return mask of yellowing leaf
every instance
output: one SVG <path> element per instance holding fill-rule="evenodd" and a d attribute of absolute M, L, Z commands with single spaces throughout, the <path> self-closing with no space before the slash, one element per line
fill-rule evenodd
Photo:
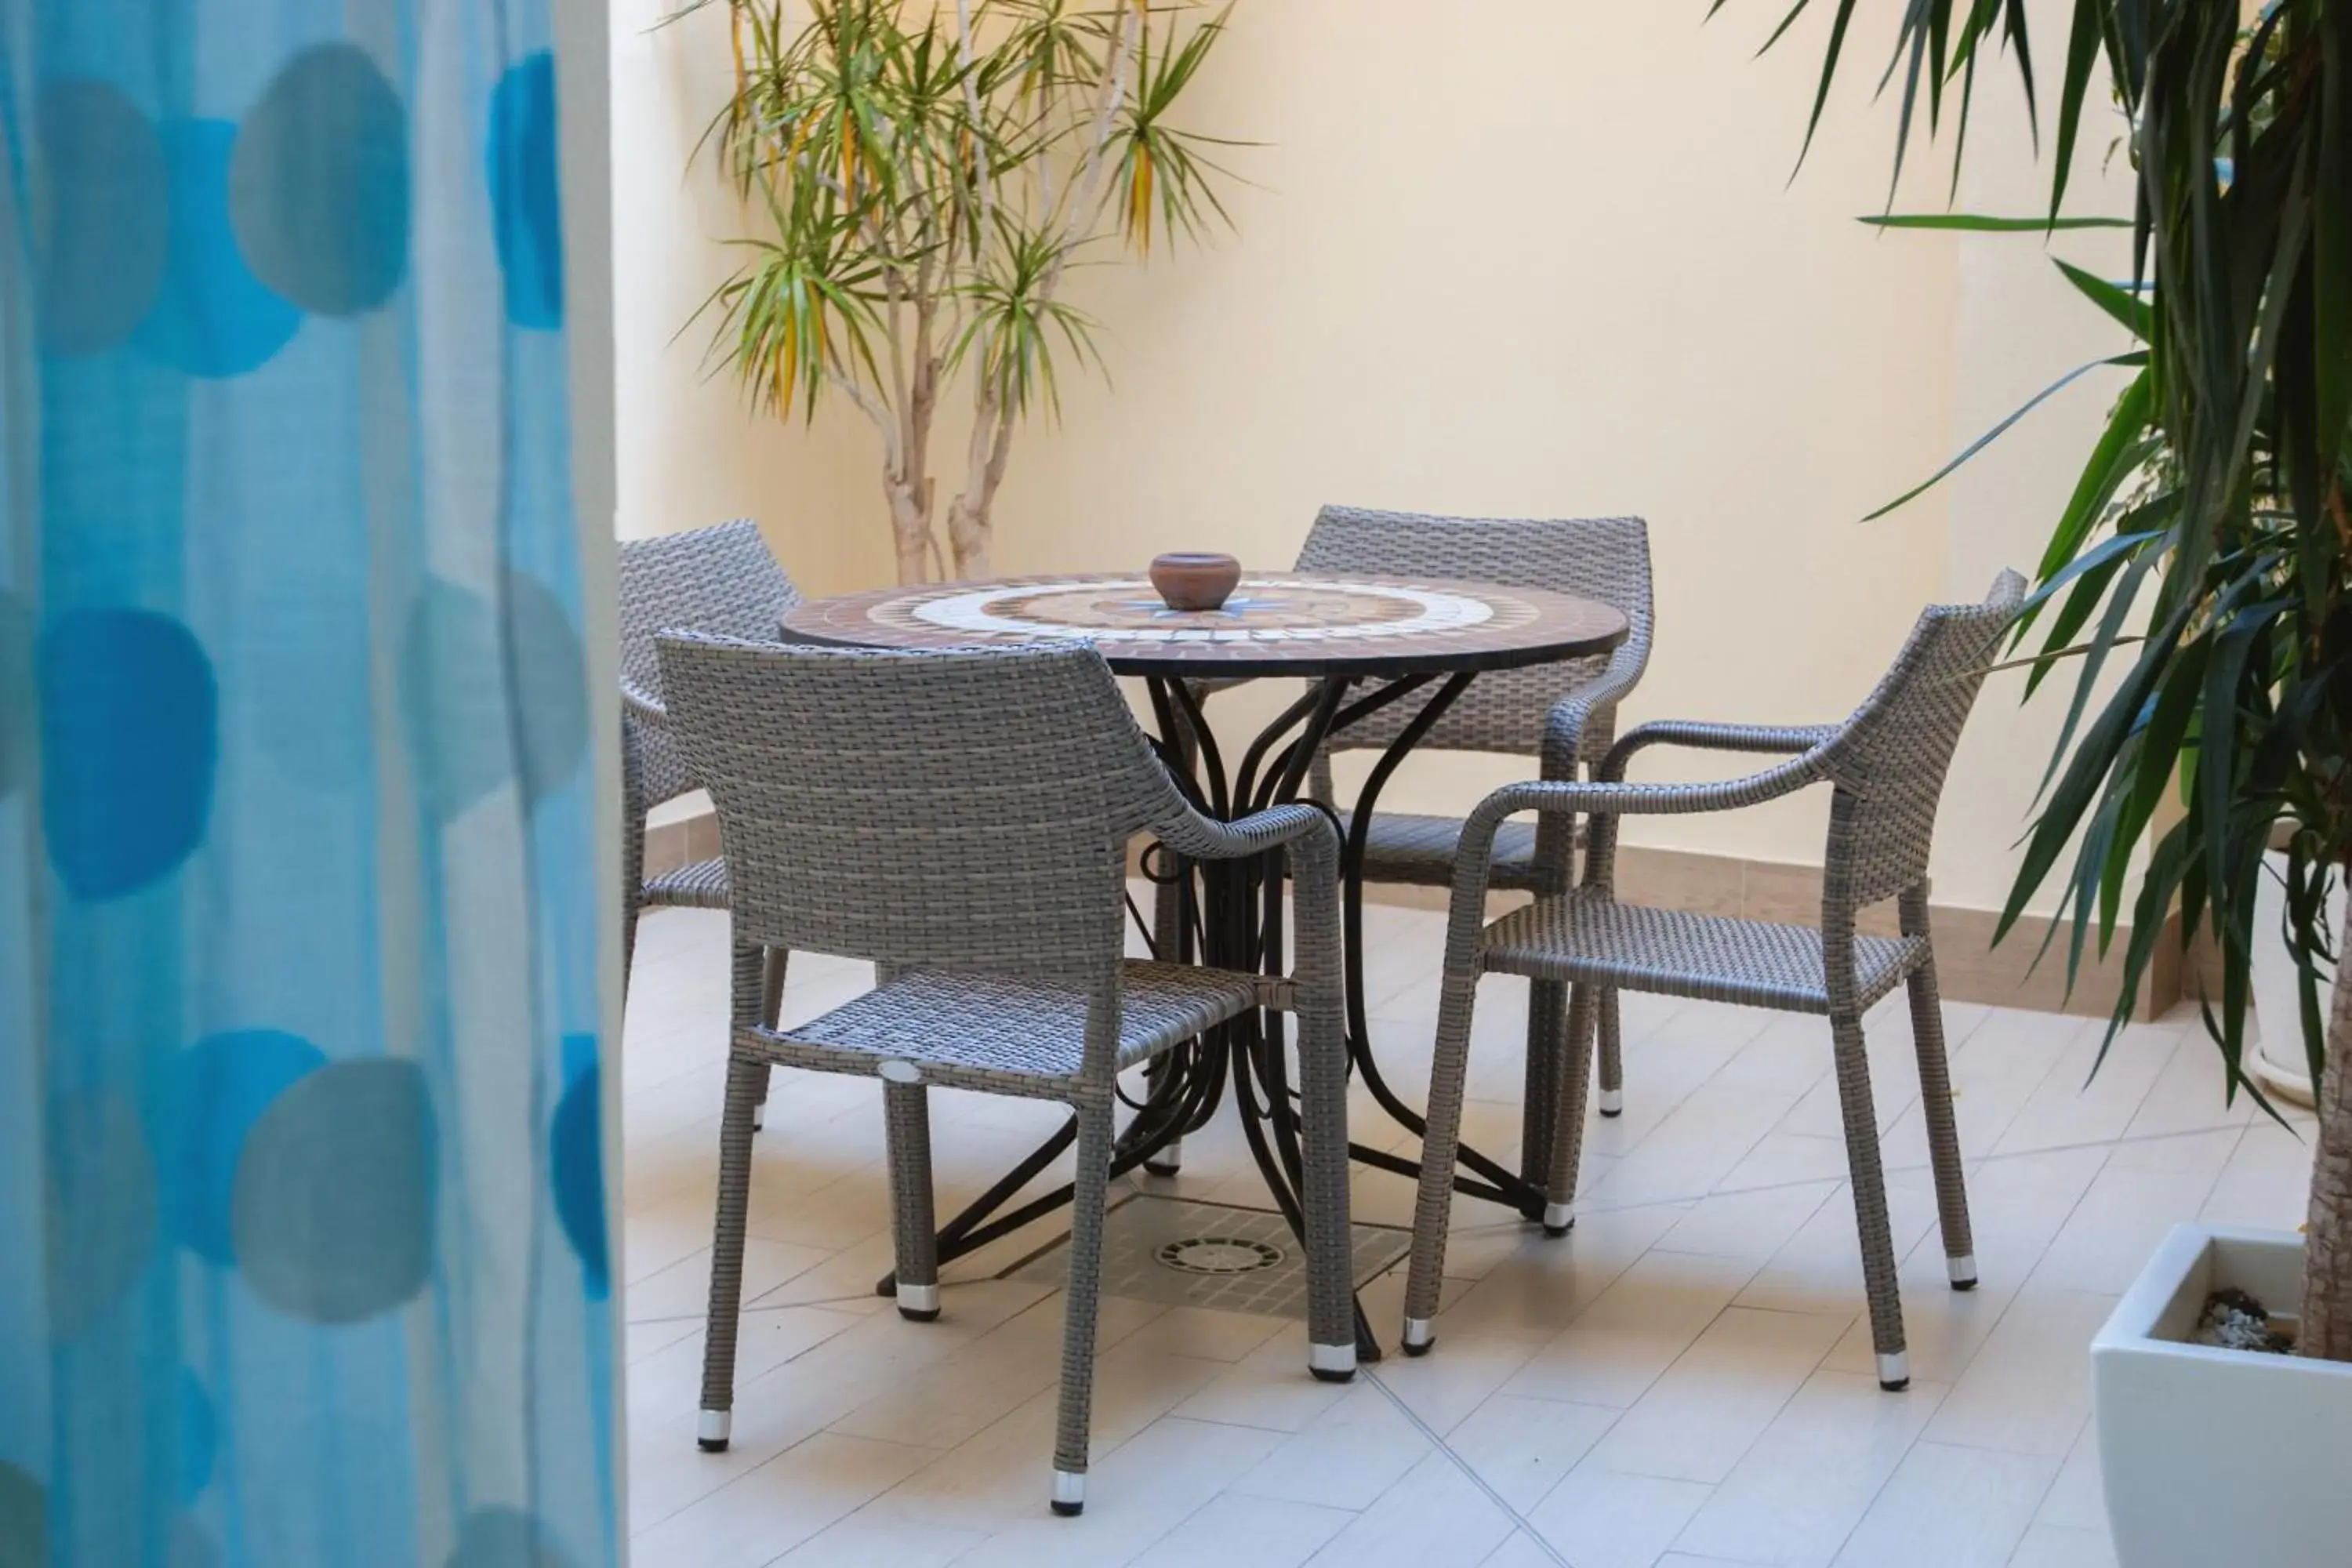
<path fill-rule="evenodd" d="M 1154 165 L 1147 145 L 1139 142 L 1135 151 L 1133 177 L 1130 182 L 1129 227 L 1141 252 L 1148 254 L 1150 243 L 1152 192 L 1154 180 Z"/>

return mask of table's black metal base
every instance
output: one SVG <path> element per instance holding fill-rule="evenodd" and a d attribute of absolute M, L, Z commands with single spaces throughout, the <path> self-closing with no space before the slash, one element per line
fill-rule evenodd
<path fill-rule="evenodd" d="M 1286 1021 L 1279 1012 L 1248 1013 L 1157 1058 L 1147 1070 L 1147 1094 L 1114 1146 L 1113 1176 L 1138 1167 L 1172 1175 L 1177 1166 L 1167 1155 L 1210 1121 L 1230 1084 L 1238 1102 L 1245 1140 L 1278 1208 L 1302 1238 L 1300 1124 L 1285 1054 Z M 1423 674 L 1390 680 L 1351 702 L 1349 677 L 1329 677 L 1316 684 L 1253 740 L 1235 772 L 1229 773 L 1192 689 L 1185 681 L 1154 677 L 1149 682 L 1165 763 L 1196 807 L 1226 821 L 1299 798 L 1313 760 L 1331 735 L 1435 680 Z M 1254 973 L 1279 973 L 1283 968 L 1285 868 L 1280 852 L 1245 861 L 1196 863 L 1180 860 L 1155 844 L 1145 858 L 1146 876 L 1178 891 L 1175 929 L 1158 933 L 1134 910 L 1157 957 Z M 1417 1137 L 1426 1122 L 1386 1084 L 1371 1051 L 1366 1014 L 1361 934 L 1365 851 L 1375 804 L 1389 777 L 1473 679 L 1464 672 L 1448 677 L 1379 758 L 1360 795 L 1341 855 L 1346 1012 L 1349 1063 L 1382 1110 Z M 1067 1184 L 1000 1215 L 997 1211 L 1075 1142 L 1075 1117 L 941 1229 L 937 1245 L 941 1263 L 976 1249 L 1070 1201 Z M 1545 1203 L 1540 1179 L 1549 1120 L 1535 1116 L 1531 1093 L 1530 1140 L 1520 1172 L 1462 1145 L 1454 1191 L 1507 1206 L 1539 1224 Z M 1351 1142 L 1351 1159 L 1418 1179 L 1419 1163 Z M 1377 1362 L 1381 1352 L 1358 1308 L 1358 1358 Z M 877 1290 L 891 1294 L 896 1281 L 886 1276 Z M 1531 1090 L 1546 1076 L 1531 1070 Z M 1160 951 L 1172 936 L 1176 952 Z"/>

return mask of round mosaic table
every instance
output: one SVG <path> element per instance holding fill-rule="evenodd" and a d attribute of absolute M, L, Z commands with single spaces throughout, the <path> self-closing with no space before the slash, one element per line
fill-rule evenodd
<path fill-rule="evenodd" d="M 1475 583 L 1286 574 L 1245 577 L 1223 608 L 1206 613 L 1170 610 L 1141 574 L 1047 577 L 881 590 L 797 605 L 784 622 L 788 634 L 807 640 L 901 648 L 930 648 L 1074 638 L 1091 642 L 1120 674 L 1235 677 L 1346 674 L 1360 677 L 1484 671 L 1607 651 L 1628 634 L 1624 616 L 1607 605 L 1543 591 Z"/>
<path fill-rule="evenodd" d="M 1606 653 L 1629 633 L 1624 615 L 1605 604 L 1538 590 L 1478 583 L 1291 574 L 1246 576 L 1220 611 L 1171 611 L 1140 574 L 1053 577 L 894 588 L 801 605 L 785 616 L 785 636 L 812 642 L 925 650 L 1076 638 L 1094 645 L 1117 673 L 1146 679 L 1163 761 L 1199 809 L 1229 821 L 1299 797 L 1315 755 L 1353 724 L 1397 702 L 1419 701 L 1370 771 L 1345 823 L 1341 861 L 1348 1042 L 1351 1064 L 1380 1107 L 1416 1136 L 1423 1119 L 1388 1087 L 1370 1047 L 1362 969 L 1362 868 L 1375 803 L 1396 767 L 1479 673 Z M 1282 1015 L 1253 1012 L 1154 1060 L 1145 1098 L 1118 1140 L 1113 1169 L 1174 1173 L 1183 1136 L 1204 1127 L 1232 1087 L 1251 1150 L 1284 1216 L 1301 1229 L 1299 1129 L 1287 1077 Z M 1144 864 L 1151 880 L 1176 890 L 1165 930 L 1134 913 L 1155 956 L 1253 972 L 1278 972 L 1284 951 L 1284 872 L 1279 852 L 1255 861 L 1188 864 L 1156 845 Z M 1068 1187 L 999 1212 L 1073 1142 L 1066 1130 L 1034 1152 L 940 1232 L 940 1260 L 972 1250 L 1068 1201 Z M 1307 690 L 1260 731 L 1230 768 L 1202 709 L 1212 680 L 1282 676 L 1307 678 Z M 1529 1148 L 1516 1172 L 1465 1144 L 1455 1189 L 1541 1218 L 1543 1151 Z M 1354 1159 L 1417 1177 L 1413 1162 L 1355 1142 Z M 1560 1067 L 1529 1062 L 1531 1104 Z M 1359 1356 L 1380 1355 L 1359 1313 Z"/>

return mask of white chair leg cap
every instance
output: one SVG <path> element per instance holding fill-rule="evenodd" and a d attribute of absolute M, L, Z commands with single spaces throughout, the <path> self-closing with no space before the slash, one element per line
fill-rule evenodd
<path fill-rule="evenodd" d="M 1541 1225 L 1548 1234 L 1555 1237 L 1563 1236 L 1574 1226 L 1574 1215 L 1572 1203 L 1546 1203 Z"/>
<path fill-rule="evenodd" d="M 1353 1342 L 1344 1344 L 1322 1344 L 1309 1342 L 1309 1368 L 1313 1376 L 1321 1381 L 1344 1383 L 1351 1380 L 1357 1372 L 1357 1352 Z"/>
<path fill-rule="evenodd" d="M 1907 1352 L 1900 1352 L 1890 1354 L 1883 1353 L 1876 1355 L 1878 1378 L 1882 1388 L 1890 1391 L 1899 1391 L 1907 1387 L 1909 1381 Z"/>
<path fill-rule="evenodd" d="M 1404 1352 L 1409 1356 L 1418 1356 L 1426 1353 L 1433 1344 L 1433 1327 L 1431 1320 L 1408 1317 L 1404 1320 L 1402 1343 Z"/>
<path fill-rule="evenodd" d="M 909 1321 L 925 1321 L 935 1320 L 940 1314 L 940 1288 L 936 1283 L 926 1285 L 912 1285 L 901 1283 L 895 1287 L 895 1299 L 899 1313 Z"/>
<path fill-rule="evenodd" d="M 722 1451 L 728 1447 L 731 1434 L 731 1412 L 705 1410 L 699 1413 L 697 1436 L 698 1447 L 706 1451 Z"/>
<path fill-rule="evenodd" d="M 1623 1096 L 1622 1089 L 1604 1089 L 1597 1091 L 1598 1110 L 1602 1117 L 1615 1117 L 1622 1114 L 1623 1107 Z"/>
<path fill-rule="evenodd" d="M 1973 1289 L 1978 1282 L 1978 1271 L 1975 1258 L 1972 1254 L 1948 1258 L 1948 1270 L 1952 1289 L 1962 1290 Z"/>
<path fill-rule="evenodd" d="M 1072 1472 L 1056 1469 L 1054 1476 L 1054 1487 L 1051 1506 L 1055 1514 L 1074 1517 L 1082 1511 L 1085 1501 L 1086 1478 L 1083 1472 Z"/>

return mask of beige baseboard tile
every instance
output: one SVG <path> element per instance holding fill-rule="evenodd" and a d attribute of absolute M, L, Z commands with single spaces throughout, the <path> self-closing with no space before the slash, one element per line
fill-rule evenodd
<path fill-rule="evenodd" d="M 2068 930 L 2062 930 L 2042 952 L 2053 922 L 2043 917 L 2022 917 L 1997 947 L 1990 942 L 1999 917 L 1993 910 L 1938 908 L 1931 910 L 1943 994 L 1954 999 L 2098 1017 L 2112 1016 L 2121 994 L 2123 955 L 2131 932 L 2121 924 L 2105 958 L 2095 953 L 2095 932 L 2085 949 L 2080 973 L 2070 994 L 2066 983 Z M 2168 919 L 2165 939 L 2161 941 L 2133 1009 L 2135 1017 L 2148 1021 L 2168 1012 L 2183 995 L 2184 967 L 2176 916 Z"/>
<path fill-rule="evenodd" d="M 697 861 L 716 858 L 720 852 L 719 830 L 715 813 L 707 810 L 677 820 L 650 826 L 646 832 L 644 870 L 648 878 L 661 876 Z"/>
<path fill-rule="evenodd" d="M 2052 944 L 2046 959 L 2035 963 L 2052 922 L 2042 917 L 2025 917 L 1997 947 L 1992 942 L 1997 912 L 1930 903 L 1940 988 L 1946 999 L 2100 1017 L 2111 1016 L 2121 990 L 2121 956 L 2130 933 L 2122 926 L 2104 959 L 2088 950 L 2072 993 L 2066 985 L 2064 932 Z M 1798 923 L 1819 921 L 1822 877 L 1819 867 L 1626 845 L 1618 852 L 1617 889 L 1628 900 L 1696 912 Z M 2210 940 L 2184 953 L 2175 916 L 2135 1007 L 2136 1017 L 2156 1018 L 2205 982 L 2218 988 L 2218 974 Z M 646 852 L 648 876 L 719 854 L 716 817 L 708 811 L 649 829 Z M 1448 889 L 1372 883 L 1365 889 L 1368 902 L 1442 911 L 1449 905 Z M 1897 916 L 1891 901 L 1864 912 L 1860 925 L 1866 934 L 1895 935 Z M 1489 896 L 1486 917 L 1492 919 L 1526 901 L 1526 894 L 1500 892 Z M 1129 873 L 1139 876 L 1143 838 L 1129 845 Z"/>

